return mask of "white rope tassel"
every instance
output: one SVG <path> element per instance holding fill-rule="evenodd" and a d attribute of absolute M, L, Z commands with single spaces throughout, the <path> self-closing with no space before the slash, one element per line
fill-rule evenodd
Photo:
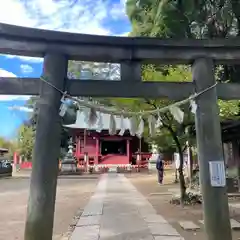
<path fill-rule="evenodd" d="M 59 110 L 59 114 L 62 118 L 64 116 L 67 110 L 67 106 L 64 96 L 62 96 L 61 101 L 61 105 Z"/>
<path fill-rule="evenodd" d="M 197 105 L 195 101 L 193 100 L 191 100 L 190 103 L 191 108 L 191 112 L 194 114 L 196 114 L 197 109 Z"/>
<path fill-rule="evenodd" d="M 126 130 L 124 122 L 124 116 L 121 116 L 120 121 L 120 130 L 119 135 L 122 136 L 123 136 Z"/>
<path fill-rule="evenodd" d="M 112 115 L 110 115 L 109 131 L 110 136 L 111 135 L 115 135 L 116 133 L 116 124 L 115 117 Z"/>
<path fill-rule="evenodd" d="M 144 134 L 144 121 L 142 117 L 141 117 L 137 132 L 137 136 L 140 138 L 142 138 L 143 132 Z"/>
<path fill-rule="evenodd" d="M 159 115 L 156 122 L 156 128 L 160 128 L 163 124 L 162 125 L 162 120 L 160 116 L 161 115 Z"/>
<path fill-rule="evenodd" d="M 149 134 L 152 136 L 154 136 L 156 132 L 156 119 L 153 115 L 149 115 L 148 119 L 149 129 Z"/>
<path fill-rule="evenodd" d="M 135 117 L 131 117 L 130 120 L 130 129 L 129 130 L 131 135 L 134 136 L 136 135 L 137 129 L 136 118 Z"/>
<path fill-rule="evenodd" d="M 83 109 L 84 121 L 87 125 L 89 125 L 89 119 L 90 109 L 88 108 L 83 108 L 82 111 Z"/>
<path fill-rule="evenodd" d="M 88 123 L 91 127 L 92 126 L 95 124 L 96 124 L 97 120 L 97 113 L 95 109 L 93 108 L 91 108 L 89 112 L 89 116 Z"/>
<path fill-rule="evenodd" d="M 100 112 L 99 115 L 97 125 L 97 129 L 96 130 L 97 132 L 101 132 L 103 129 L 103 122 L 102 115 Z"/>
<path fill-rule="evenodd" d="M 62 103 L 60 107 L 59 115 L 62 117 L 64 116 L 67 110 L 67 104 L 63 102 Z"/>
<path fill-rule="evenodd" d="M 175 106 L 171 106 L 169 109 L 174 118 L 177 122 L 182 123 L 184 119 L 184 113 L 180 108 Z"/>

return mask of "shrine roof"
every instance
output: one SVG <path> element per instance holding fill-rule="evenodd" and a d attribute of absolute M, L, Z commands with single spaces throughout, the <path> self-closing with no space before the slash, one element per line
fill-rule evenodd
<path fill-rule="evenodd" d="M 5 148 L 0 148 L 0 152 L 8 152 L 9 150 Z"/>
<path fill-rule="evenodd" d="M 64 127 L 74 129 L 80 129 L 97 130 L 98 128 L 98 123 L 95 124 L 90 126 L 89 125 L 85 120 L 85 115 L 83 112 L 79 111 L 77 112 L 77 116 L 76 123 L 74 124 L 68 125 L 64 125 Z M 102 117 L 103 129 L 101 130 L 107 130 L 109 129 L 110 121 L 110 116 L 111 115 L 102 113 Z M 120 130 L 121 128 L 121 121 L 120 117 L 116 116 L 115 117 L 116 126 L 117 130 Z M 130 125 L 130 123 L 129 119 L 124 119 L 124 125 L 126 129 L 129 129 Z M 97 114 L 99 118 L 99 113 L 97 113 Z"/>

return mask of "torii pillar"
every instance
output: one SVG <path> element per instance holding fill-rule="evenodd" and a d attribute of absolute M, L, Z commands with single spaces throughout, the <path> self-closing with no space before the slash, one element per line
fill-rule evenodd
<path fill-rule="evenodd" d="M 43 82 L 40 97 L 40 107 L 38 115 L 35 146 L 34 145 L 33 164 L 31 178 L 29 198 L 27 212 L 27 216 L 25 228 L 25 240 L 52 240 L 56 192 L 57 180 L 59 168 L 59 161 L 61 137 L 61 120 L 59 114 L 60 102 L 62 95 L 61 93 L 51 86 Z M 48 53 L 44 59 L 44 75 L 48 81 L 62 91 L 65 89 L 65 80 L 67 73 L 67 59 L 64 55 L 52 53 Z"/>
<path fill-rule="evenodd" d="M 225 181 L 225 170 L 221 135 L 221 131 L 219 115 L 219 111 L 217 103 L 217 95 L 216 88 L 212 88 L 196 98 L 197 107 L 196 118 L 197 145 L 200 171 L 200 175 L 201 189 L 203 197 L 204 224 L 208 240 L 232 240 L 230 223 L 227 191 Z M 213 60 L 209 59 L 201 58 L 195 61 L 192 68 L 193 79 L 197 93 L 212 86 L 216 83 L 214 75 L 214 65 Z"/>

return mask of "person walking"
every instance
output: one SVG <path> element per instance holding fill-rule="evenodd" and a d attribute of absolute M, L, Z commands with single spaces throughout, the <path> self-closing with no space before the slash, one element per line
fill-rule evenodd
<path fill-rule="evenodd" d="M 161 184 L 162 184 L 163 180 L 164 172 L 164 163 L 162 158 L 160 154 L 159 153 L 157 159 L 156 163 L 156 167 L 158 176 L 158 183 Z"/>

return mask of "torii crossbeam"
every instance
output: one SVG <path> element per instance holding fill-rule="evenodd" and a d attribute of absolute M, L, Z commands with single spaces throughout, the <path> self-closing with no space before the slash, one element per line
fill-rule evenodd
<path fill-rule="evenodd" d="M 44 57 L 44 74 L 50 83 L 62 91 L 66 91 L 70 94 L 76 96 L 109 97 L 127 97 L 168 98 L 178 100 L 188 97 L 192 93 L 201 91 L 215 84 L 214 73 L 214 63 L 227 64 L 238 63 L 240 59 L 240 39 L 192 40 L 188 39 L 178 40 L 171 39 L 111 37 L 67 33 L 12 26 L 5 24 L 0 24 L 0 53 L 38 57 Z M 44 102 L 41 106 L 39 111 L 29 199 L 25 233 L 25 240 L 52 240 L 52 234 L 58 167 L 58 161 L 61 129 L 59 111 L 61 96 L 60 92 L 36 79 L 0 78 L 0 94 L 40 95 Z M 226 186 L 213 186 L 210 173 L 210 167 L 216 163 L 224 164 L 217 101 L 217 96 L 222 99 L 240 99 L 240 84 L 223 83 L 214 88 L 197 98 L 196 125 L 201 184 L 204 202 L 204 216 L 206 232 L 209 240 L 231 240 L 231 234 Z M 119 63 L 121 68 L 121 81 L 67 80 L 67 74 L 68 60 L 75 60 L 99 62 L 108 62 Z M 141 78 L 141 66 L 144 63 L 183 64 L 191 64 L 193 68 L 193 82 L 185 83 L 145 82 Z"/>

